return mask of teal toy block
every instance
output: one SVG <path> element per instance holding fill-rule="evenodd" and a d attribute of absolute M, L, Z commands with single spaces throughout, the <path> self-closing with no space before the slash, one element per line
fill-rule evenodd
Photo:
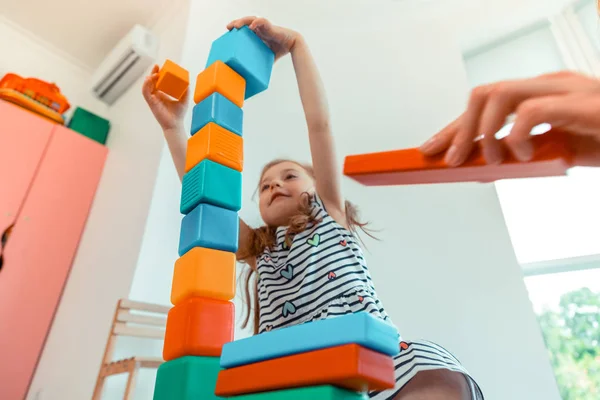
<path fill-rule="evenodd" d="M 322 386 L 317 386 L 303 387 L 283 390 L 266 392 L 254 393 L 245 395 L 235 396 L 235 400 L 305 400 L 309 399 L 328 400 L 368 400 L 368 394 L 360 392 L 355 392 L 328 385 L 324 385 Z"/>
<path fill-rule="evenodd" d="M 222 61 L 243 77 L 246 81 L 245 100 L 267 89 L 269 85 L 274 61 L 274 53 L 257 35 L 246 26 L 239 29 L 235 28 L 215 40 L 212 44 L 206 67 L 218 60 Z"/>
<path fill-rule="evenodd" d="M 220 364 L 225 369 L 281 357 L 347 344 L 357 344 L 375 351 L 391 356 L 398 355 L 400 348 L 400 336 L 394 326 L 366 312 L 360 312 L 283 328 L 274 330 L 250 337 L 228 343 L 223 346 Z"/>
<path fill-rule="evenodd" d="M 240 136 L 243 136 L 243 110 L 228 99 L 219 93 L 215 92 L 194 106 L 192 115 L 191 132 L 192 136 L 210 122 L 213 122 L 230 131 Z"/>
<path fill-rule="evenodd" d="M 153 400 L 210 400 L 225 399 L 214 394 L 219 370 L 219 357 L 207 357 L 185 356 L 161 364 L 157 371 Z"/>
<path fill-rule="evenodd" d="M 237 212 L 205 203 L 200 203 L 191 212 L 184 216 L 181 224 L 179 246 L 179 256 L 182 256 L 194 247 L 203 247 L 235 253 L 238 248 L 239 226 L 239 221 Z"/>
<path fill-rule="evenodd" d="M 182 192 L 180 206 L 180 210 L 182 214 L 187 214 L 200 203 L 208 203 L 220 207 L 234 211 L 240 211 L 242 202 L 242 174 L 238 171 L 208 159 L 205 159 L 184 175 L 182 182 Z"/>

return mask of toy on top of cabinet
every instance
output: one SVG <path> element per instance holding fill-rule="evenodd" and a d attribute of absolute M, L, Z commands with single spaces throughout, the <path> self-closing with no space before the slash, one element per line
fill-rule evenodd
<path fill-rule="evenodd" d="M 7 73 L 0 81 L 0 98 L 18 105 L 61 124 L 64 124 L 64 119 L 62 115 L 70 108 L 70 104 L 65 96 L 61 94 L 60 90 L 56 84 L 46 82 L 36 78 L 25 78 L 13 73 Z"/>

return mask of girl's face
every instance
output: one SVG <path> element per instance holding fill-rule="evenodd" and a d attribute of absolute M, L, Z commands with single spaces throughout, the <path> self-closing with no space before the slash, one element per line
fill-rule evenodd
<path fill-rule="evenodd" d="M 298 213 L 300 203 L 302 194 L 307 192 L 311 194 L 314 190 L 314 181 L 305 169 L 296 163 L 288 161 L 285 161 L 274 165 L 267 169 L 264 173 L 259 184 L 259 207 L 261 215 L 265 223 L 270 226 L 287 226 L 290 218 Z"/>

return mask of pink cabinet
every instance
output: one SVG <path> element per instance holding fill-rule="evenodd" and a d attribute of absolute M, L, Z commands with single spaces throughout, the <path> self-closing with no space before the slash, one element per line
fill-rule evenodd
<path fill-rule="evenodd" d="M 0 272 L 0 400 L 20 400 L 25 398 L 39 359 L 72 264 L 102 172 L 107 153 L 106 147 L 64 127 L 47 122 L 39 117 L 11 104 L 0 102 L 0 230 L 14 224 L 3 251 L 4 262 Z"/>

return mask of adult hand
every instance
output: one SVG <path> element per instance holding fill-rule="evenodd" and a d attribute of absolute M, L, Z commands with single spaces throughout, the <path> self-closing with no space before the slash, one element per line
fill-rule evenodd
<path fill-rule="evenodd" d="M 146 77 L 142 88 L 143 95 L 153 114 L 164 131 L 180 128 L 183 124 L 183 120 L 188 104 L 189 88 L 184 94 L 181 100 L 174 99 L 167 95 L 155 89 L 158 78 L 159 67 L 155 64 L 149 76 Z"/>
<path fill-rule="evenodd" d="M 421 151 L 426 155 L 433 155 L 445 152 L 445 162 L 451 166 L 458 166 L 466 160 L 475 146 L 480 146 L 486 161 L 490 164 L 497 164 L 502 162 L 508 150 L 520 161 L 529 161 L 533 155 L 530 131 L 537 125 L 545 123 L 568 133 L 570 143 L 575 153 L 575 164 L 600 166 L 600 80 L 580 74 L 565 71 L 527 79 L 504 81 L 475 88 L 472 92 L 465 112 L 421 146 Z M 515 117 L 514 125 L 506 138 L 501 141 L 495 138 L 495 134 L 505 125 L 507 118 L 514 113 Z"/>
<path fill-rule="evenodd" d="M 240 28 L 246 25 L 264 41 L 275 54 L 275 61 L 292 51 L 297 39 L 300 35 L 293 30 L 274 25 L 268 20 L 264 18 L 250 16 L 232 21 L 227 25 L 227 29 Z"/>

